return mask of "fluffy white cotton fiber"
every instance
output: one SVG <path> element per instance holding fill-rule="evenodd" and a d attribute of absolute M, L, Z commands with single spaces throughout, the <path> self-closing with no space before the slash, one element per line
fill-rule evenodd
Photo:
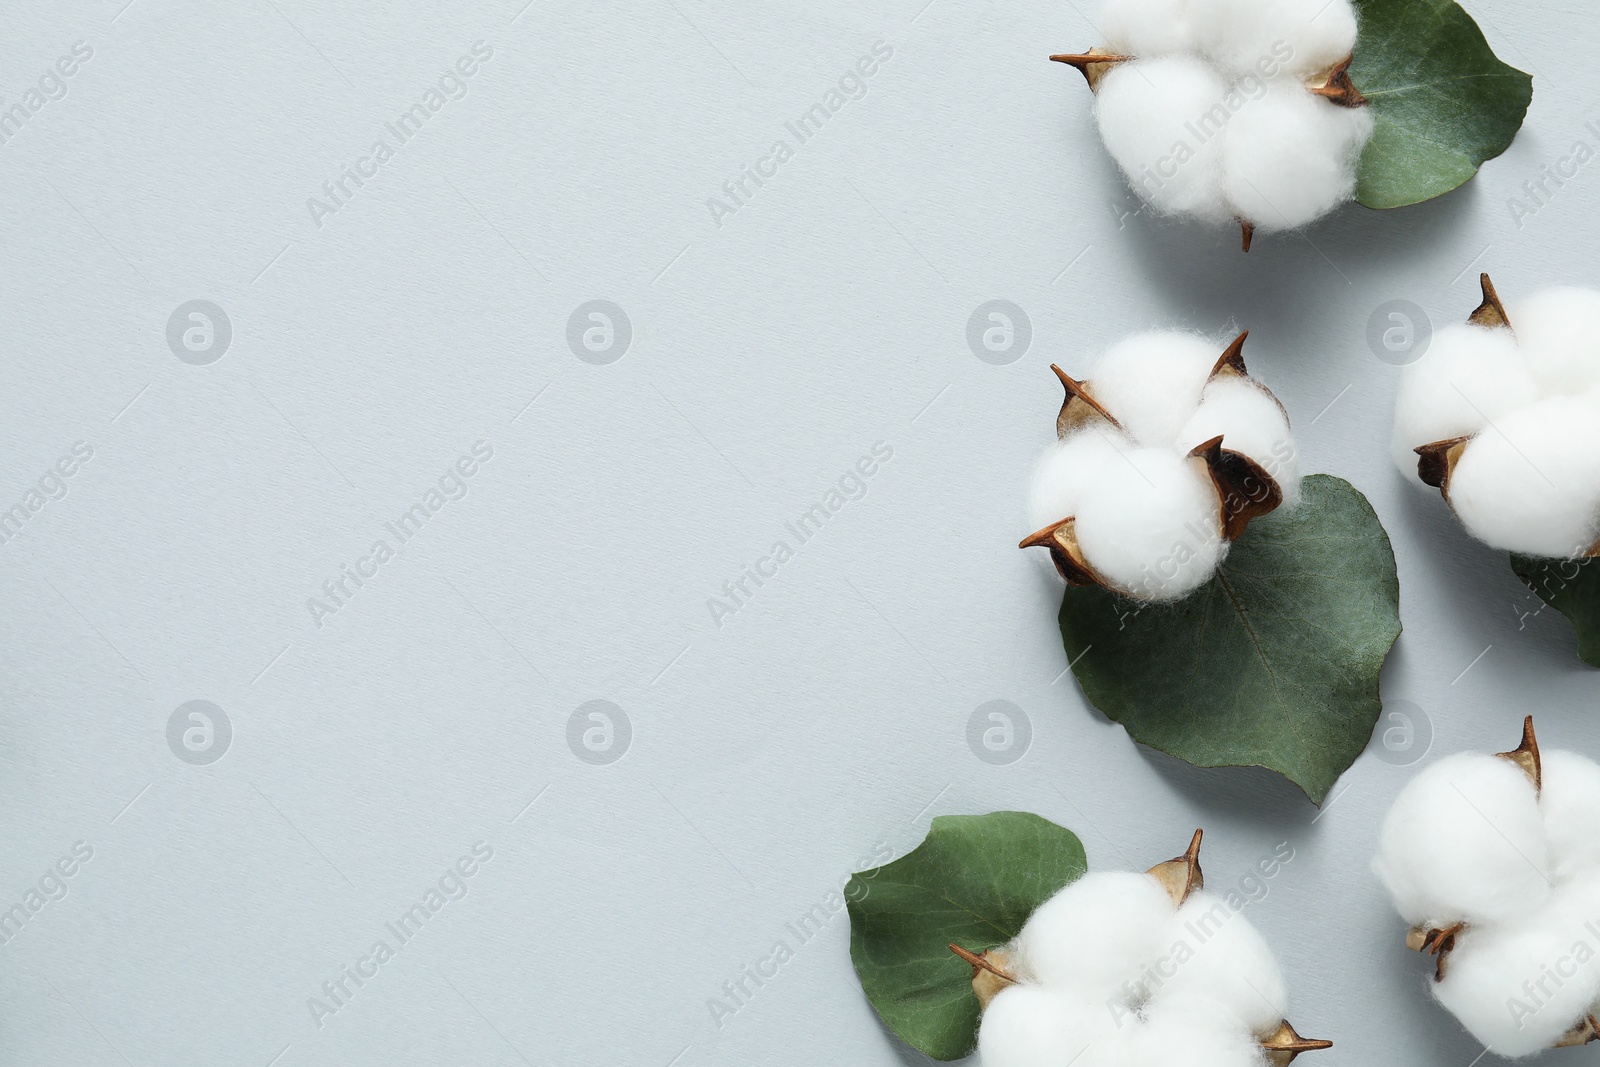
<path fill-rule="evenodd" d="M 1192 1001 L 1165 997 L 1151 1005 L 1145 1022 L 1122 1058 L 1112 1061 L 1119 1067 L 1143 1067 L 1147 1065 L 1180 1064 L 1184 1067 L 1268 1067 L 1269 1060 L 1251 1029 L 1204 999 Z"/>
<path fill-rule="evenodd" d="M 1500 417 L 1470 441 L 1451 475 L 1449 485 L 1451 505 L 1469 531 L 1484 542 L 1520 552 L 1556 558 L 1581 555 L 1600 538 L 1600 403 L 1587 396 L 1573 397 L 1549 396 Z"/>
<path fill-rule="evenodd" d="M 1041 530 L 1072 518 L 1074 535 L 1087 565 L 1105 585 L 1142 600 L 1171 600 L 1185 595 L 1209 580 L 1229 547 L 1222 537 L 1222 501 L 1205 461 L 1189 454 L 1198 445 L 1220 436 L 1223 448 L 1247 456 L 1278 484 L 1286 506 L 1297 501 L 1300 474 L 1287 418 L 1273 396 L 1255 381 L 1230 369 L 1213 376 L 1223 345 L 1190 334 L 1156 331 L 1125 338 L 1105 353 L 1084 386 L 1115 422 L 1094 415 L 1044 452 L 1035 468 L 1027 504 L 1030 529 Z"/>
<path fill-rule="evenodd" d="M 1418 460 L 1415 447 L 1473 434 L 1501 416 L 1536 399 L 1539 393 L 1511 331 L 1454 323 L 1435 332 L 1422 356 L 1407 366 L 1401 377 L 1395 411 L 1394 457 L 1401 470 L 1415 479 Z M 1415 328 L 1411 324 L 1394 326 L 1398 329 Z"/>
<path fill-rule="evenodd" d="M 1562 750 L 1550 750 L 1542 753 L 1544 780 L 1538 803 L 1553 867 L 1552 873 L 1558 879 L 1566 879 L 1584 868 L 1600 869 L 1600 766 L 1578 753 Z"/>
<path fill-rule="evenodd" d="M 1102 16 L 1109 52 L 1136 57 L 1106 71 L 1097 89 L 1096 115 L 1103 142 L 1141 198 L 1160 212 L 1218 222 L 1240 218 L 1265 231 L 1301 227 L 1353 197 L 1357 160 L 1373 129 L 1367 107 L 1346 107 L 1309 91 L 1324 84 L 1331 69 L 1350 55 L 1356 38 L 1355 12 L 1348 0 L 1111 0 Z"/>
<path fill-rule="evenodd" d="M 1034 910 L 1015 942 L 1026 972 L 1042 984 L 1073 989 L 1095 999 L 1104 999 L 1128 982 L 1139 980 L 1139 963 L 1161 952 L 1173 910 L 1169 895 L 1151 875 L 1132 872 L 1089 872 Z"/>
<path fill-rule="evenodd" d="M 1079 504 L 1075 532 L 1085 557 L 1100 575 L 1116 587 L 1145 600 L 1169 600 L 1184 596 L 1208 580 L 1227 549 L 1219 531 L 1219 496 L 1202 462 L 1170 448 L 1140 448 L 1125 455 L 1126 470 L 1113 465 L 1103 468 L 1096 484 Z"/>
<path fill-rule="evenodd" d="M 1240 107 L 1227 127 L 1223 150 L 1223 194 L 1238 216 L 1252 221 L 1260 232 L 1295 229 L 1313 221 L 1354 196 L 1356 160 L 1371 133 L 1372 119 L 1368 108 L 1341 108 L 1309 93 L 1299 83 L 1275 80 L 1268 82 L 1264 94 Z"/>
<path fill-rule="evenodd" d="M 1417 447 L 1469 437 L 1449 474 L 1446 496 L 1470 533 L 1496 548 L 1538 556 L 1567 558 L 1583 555 L 1600 540 L 1600 293 L 1570 288 L 1549 291 L 1507 306 L 1508 327 L 1451 326 L 1437 331 L 1424 355 L 1403 371 L 1396 408 L 1393 447 L 1396 462 L 1408 477 L 1417 477 Z"/>
<path fill-rule="evenodd" d="M 1499 1055 L 1514 1057 L 1527 1055 L 1549 1047 L 1589 1009 L 1595 991 L 1570 978 L 1559 985 L 1546 981 L 1547 993 L 1523 1013 L 1515 1004 L 1526 996 L 1521 987 L 1537 980 L 1572 948 L 1557 929 L 1538 920 L 1544 916 L 1530 916 L 1527 920 L 1495 931 L 1491 936 L 1461 938 L 1448 959 L 1444 978 L 1432 987 L 1439 1001 L 1468 1027 L 1469 1032 Z"/>
<path fill-rule="evenodd" d="M 1120 456 L 1136 447 L 1132 441 L 1114 428 L 1105 425 L 1091 428 L 1054 442 L 1037 461 L 1031 481 L 1028 511 L 1030 530 L 1039 530 L 1068 516 L 1076 515 L 1086 490 L 1102 470 L 1114 468 Z"/>
<path fill-rule="evenodd" d="M 1149 874 L 1094 872 L 1068 886 L 1038 908 L 1003 954 L 1022 981 L 1001 991 L 984 1011 L 978 1047 L 983 1067 L 1140 1067 L 1171 1062 L 1191 1067 L 1268 1067 L 1261 1041 L 1278 1031 L 1287 1005 L 1282 975 L 1263 939 L 1225 898 L 1196 891 L 1177 909 L 1166 889 Z"/>
<path fill-rule="evenodd" d="M 1099 27 L 1104 36 L 1107 50 L 1115 54 L 1154 58 L 1194 51 L 1198 38 L 1193 12 L 1196 5 L 1190 0 L 1107 0 L 1101 11 Z"/>
<path fill-rule="evenodd" d="M 1114 344 L 1095 364 L 1093 376 L 1093 395 L 1140 444 L 1151 447 L 1171 446 L 1199 403 L 1222 349 L 1215 342 L 1193 334 L 1168 331 L 1134 334 Z"/>
<path fill-rule="evenodd" d="M 1227 903 L 1221 898 L 1205 892 L 1195 892 L 1178 911 L 1179 924 L 1195 943 L 1195 956 L 1183 964 L 1160 986 L 1165 994 L 1182 996 L 1187 1001 L 1211 1000 L 1225 1007 L 1229 1014 L 1244 1022 L 1249 1032 L 1271 1032 L 1284 1017 L 1287 1010 L 1287 988 L 1281 972 L 1268 944 L 1256 929 L 1246 922 L 1237 921 Z"/>
<path fill-rule="evenodd" d="M 1217 222 L 1228 221 L 1234 214 L 1223 193 L 1222 168 L 1222 138 L 1198 139 L 1187 128 L 1198 117 L 1220 106 L 1228 90 L 1222 78 L 1200 58 L 1178 55 L 1120 64 L 1105 75 L 1096 97 L 1096 114 L 1104 145 L 1145 201 L 1162 213 L 1188 215 Z"/>
<path fill-rule="evenodd" d="M 1199 404 L 1176 436 L 1179 447 L 1189 449 L 1217 436 L 1222 436 L 1224 447 L 1249 457 L 1279 484 L 1284 494 L 1283 506 L 1292 507 L 1298 501 L 1299 481 L 1298 457 L 1287 417 L 1273 396 L 1253 381 L 1240 377 L 1219 377 L 1208 385 Z"/>
<path fill-rule="evenodd" d="M 1375 866 L 1402 917 L 1418 929 L 1455 932 L 1433 992 L 1477 1039 L 1502 1056 L 1521 1057 L 1549 1047 L 1600 1006 L 1600 846 L 1595 840 L 1600 823 L 1600 766 L 1575 752 L 1544 752 L 1539 790 L 1514 762 L 1484 753 L 1449 756 L 1417 775 L 1402 791 L 1385 820 Z"/>
<path fill-rule="evenodd" d="M 1600 293 L 1575 287 L 1562 287 L 1545 291 L 1521 301 L 1513 301 L 1507 308 L 1509 319 L 1513 322 L 1519 347 L 1526 353 L 1530 372 L 1546 394 L 1575 395 L 1600 384 Z"/>
<path fill-rule="evenodd" d="M 1503 920 L 1542 904 L 1549 890 L 1549 859 L 1541 814 L 1534 791 L 1523 772 L 1509 761 L 1482 753 L 1462 753 L 1442 759 L 1416 776 L 1398 796 L 1382 827 L 1376 871 L 1387 885 L 1401 915 L 1410 923 L 1444 929 L 1456 923 Z"/>
<path fill-rule="evenodd" d="M 1355 12 L 1349 3 L 1320 0 L 1194 0 L 1189 6 L 1189 17 L 1197 28 L 1201 48 L 1218 68 L 1238 77 L 1261 72 L 1264 62 L 1284 74 L 1307 78 L 1326 71 L 1352 54 L 1357 34 Z"/>
<path fill-rule="evenodd" d="M 1108 1013 L 1094 1010 L 1099 1006 L 1062 991 L 1035 984 L 1016 984 L 1001 991 L 986 1008 L 979 1034 L 979 1055 L 984 1067 L 1059 1067 L 1076 1059 L 1081 1063 L 1088 1048 L 1102 1042 L 1113 1029 Z"/>

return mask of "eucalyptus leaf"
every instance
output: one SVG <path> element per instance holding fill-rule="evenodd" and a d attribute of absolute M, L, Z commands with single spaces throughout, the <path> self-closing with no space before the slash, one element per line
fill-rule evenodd
<path fill-rule="evenodd" d="M 1068 587 L 1058 617 L 1068 660 L 1087 698 L 1110 718 L 1123 724 L 1134 739 L 1199 766 L 1260 765 L 1285 775 L 1320 805 L 1339 776 L 1365 749 L 1381 709 L 1378 672 L 1400 631 L 1396 566 L 1388 538 L 1366 498 L 1341 478 L 1317 474 L 1303 479 L 1301 503 L 1254 521 L 1232 547 L 1210 582 L 1177 603 L 1138 603 L 1097 587 Z"/>
<path fill-rule="evenodd" d="M 951 942 L 978 953 L 1012 941 L 1035 908 L 1088 869 L 1082 844 L 1072 832 L 1035 815 L 1018 812 L 997 812 L 978 816 L 935 817 L 924 843 L 903 857 L 881 867 L 854 874 L 845 888 L 851 923 L 851 957 L 866 995 L 884 1022 L 904 1041 L 937 1060 L 965 1057 L 975 1044 L 981 1009 L 971 986 L 972 967 L 949 951 Z"/>
<path fill-rule="evenodd" d="M 1564 560 L 1537 558 L 1513 554 L 1510 559 L 1513 570 L 1545 603 L 1555 608 L 1570 620 L 1577 633 L 1579 658 L 1591 666 L 1600 667 L 1600 559 Z"/>
<path fill-rule="evenodd" d="M 1484 161 L 1503 153 L 1519 130 L 1532 97 L 1532 77 L 1497 59 L 1473 18 L 1455 0 L 1354 0 L 1360 32 L 1349 74 L 1354 85 L 1367 99 L 1376 125 L 1359 162 L 1356 200 L 1370 208 L 1393 208 L 1425 201 L 1457 188 L 1473 176 Z"/>

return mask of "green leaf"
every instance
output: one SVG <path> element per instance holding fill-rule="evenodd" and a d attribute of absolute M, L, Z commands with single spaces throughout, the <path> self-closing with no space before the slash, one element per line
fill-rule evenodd
<path fill-rule="evenodd" d="M 1374 132 L 1359 161 L 1356 200 L 1370 208 L 1393 208 L 1421 202 L 1451 191 L 1470 179 L 1484 161 L 1503 153 L 1519 130 L 1533 94 L 1531 77 L 1497 59 L 1473 18 L 1453 0 L 1355 0 L 1360 32 L 1349 74 L 1356 88 L 1367 97 L 1375 122 Z"/>
<path fill-rule="evenodd" d="M 1389 540 L 1367 500 L 1347 482 L 1324 474 L 1304 478 L 1299 506 L 1255 520 L 1231 549 L 1211 581 L 1175 604 L 1140 604 L 1096 587 L 1068 587 L 1058 616 L 1067 656 L 1087 698 L 1137 740 L 1199 766 L 1260 765 L 1285 775 L 1318 804 L 1366 746 L 1380 711 L 1379 668 L 1400 631 L 1396 566 Z"/>
<path fill-rule="evenodd" d="M 1510 559 L 1513 570 L 1540 598 L 1569 619 L 1577 632 L 1579 658 L 1591 666 L 1600 667 L 1600 559 L 1564 560 L 1537 558 L 1513 554 Z"/>
<path fill-rule="evenodd" d="M 846 888 L 851 925 L 851 957 L 865 993 L 884 1022 L 907 1043 L 938 1060 L 964 1057 L 975 1044 L 981 1008 L 971 986 L 972 968 L 949 951 L 951 942 L 978 953 L 1013 940 L 1033 910 L 1088 869 L 1082 844 L 1072 832 L 1035 815 L 1018 812 L 997 812 L 979 816 L 944 816 L 935 818 L 923 843 L 903 857 L 884 866 L 854 874 Z"/>

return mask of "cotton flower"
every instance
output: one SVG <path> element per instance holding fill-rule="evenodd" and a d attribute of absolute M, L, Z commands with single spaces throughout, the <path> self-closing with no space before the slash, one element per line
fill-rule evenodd
<path fill-rule="evenodd" d="M 1029 522 L 1037 531 L 1021 543 L 1048 546 L 1059 571 L 1073 584 L 1097 584 L 1135 598 L 1154 601 L 1178 599 L 1206 582 L 1250 519 L 1297 501 L 1299 490 L 1297 457 L 1287 417 L 1274 396 L 1246 373 L 1242 356 L 1243 333 L 1219 358 L 1214 345 L 1194 335 L 1154 331 L 1129 337 L 1105 352 L 1089 380 L 1079 382 L 1053 367 L 1068 392 L 1057 422 L 1059 440 L 1040 457 L 1030 485 Z"/>
<path fill-rule="evenodd" d="M 1407 783 L 1385 819 L 1374 868 L 1389 890 L 1398 912 L 1412 927 L 1407 944 L 1437 956 L 1433 994 L 1480 1041 L 1497 1054 L 1519 1058 L 1549 1047 L 1585 1043 L 1596 1038 L 1600 987 L 1600 765 L 1574 752 L 1540 753 L 1529 716 L 1520 748 L 1498 755 L 1464 752 L 1438 761 Z"/>
<path fill-rule="evenodd" d="M 1036 908 L 1012 943 L 978 955 L 950 946 L 974 967 L 973 986 L 984 1008 L 977 1045 L 983 1067 L 1134 1067 L 1175 1060 L 1198 1067 L 1265 1067 L 1287 1063 L 1300 1053 L 1329 1047 L 1331 1042 L 1302 1039 L 1284 1019 L 1287 1001 L 1284 979 L 1268 946 L 1231 901 L 1204 892 L 1198 855 L 1201 833 L 1197 831 L 1187 853 L 1143 872 L 1089 872 Z"/>
<path fill-rule="evenodd" d="M 1437 330 L 1423 355 L 1403 371 L 1396 407 L 1393 446 L 1401 470 L 1441 490 L 1470 534 L 1497 548 L 1542 557 L 1571 558 L 1595 554 L 1600 544 L 1600 293 L 1576 288 L 1554 289 L 1508 305 L 1502 304 L 1486 274 L 1482 276 L 1484 300 L 1469 322 Z"/>
<path fill-rule="evenodd" d="M 1357 34 L 1354 9 L 1347 0 L 1109 0 L 1101 15 L 1107 46 L 1082 54 L 1052 56 L 1080 68 L 1097 96 L 1096 119 L 1104 144 L 1140 197 L 1157 211 L 1217 223 L 1240 221 L 1247 251 L 1253 232 L 1298 229 L 1354 197 L 1357 161 L 1374 127 L 1365 99 L 1350 82 L 1347 71 Z"/>

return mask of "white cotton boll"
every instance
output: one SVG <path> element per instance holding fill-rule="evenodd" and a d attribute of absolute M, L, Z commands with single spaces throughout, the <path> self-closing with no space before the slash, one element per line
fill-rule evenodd
<path fill-rule="evenodd" d="M 1505 414 L 1471 440 L 1452 471 L 1449 484 L 1449 502 L 1470 533 L 1494 547 L 1533 555 L 1564 558 L 1584 553 L 1600 536 L 1600 406 L 1586 397 L 1573 398 L 1557 396 L 1547 398 Z"/>
<path fill-rule="evenodd" d="M 1539 995 L 1552 999 L 1552 1010 L 1561 1011 L 1572 1005 L 1592 1011 L 1600 1004 L 1600 883 L 1590 871 L 1586 876 L 1557 886 L 1547 908 L 1529 919 L 1544 929 L 1549 929 L 1564 947 L 1563 957 L 1548 961 L 1553 974 Z M 1558 999 L 1549 992 L 1558 979 L 1564 988 Z M 1569 1023 L 1576 1023 L 1578 1012 L 1569 1017 Z"/>
<path fill-rule="evenodd" d="M 1073 989 L 1098 1002 L 1121 990 L 1125 983 L 1137 980 L 1145 961 L 1156 955 L 1173 912 L 1170 896 L 1151 875 L 1132 872 L 1089 872 L 1060 891 L 1033 912 L 1015 941 L 1027 972 L 1042 984 Z"/>
<path fill-rule="evenodd" d="M 1282 74 L 1303 78 L 1325 71 L 1352 54 L 1357 35 L 1355 12 L 1346 0 L 1194 0 L 1193 17 L 1202 30 L 1203 48 L 1217 65 L 1235 76 L 1273 77 Z"/>
<path fill-rule="evenodd" d="M 1142 199 L 1161 213 L 1193 215 L 1220 223 L 1234 216 L 1222 197 L 1220 137 L 1201 141 L 1187 128 L 1190 122 L 1220 103 L 1228 91 L 1222 79 L 1205 61 L 1187 55 L 1123 62 L 1106 73 L 1096 93 L 1095 113 L 1106 148 Z"/>
<path fill-rule="evenodd" d="M 1096 424 L 1084 428 L 1054 443 L 1042 454 L 1035 467 L 1030 485 L 1028 519 L 1030 532 L 1039 530 L 1076 514 L 1084 490 L 1108 465 L 1121 463 L 1120 454 L 1132 448 L 1132 442 L 1108 425 Z"/>
<path fill-rule="evenodd" d="M 1154 447 L 1174 444 L 1182 428 L 1198 407 L 1211 373 L 1223 350 L 1219 345 L 1196 335 L 1173 331 L 1153 331 L 1128 336 L 1110 348 L 1095 365 L 1087 386 L 1092 394 L 1140 444 Z"/>
<path fill-rule="evenodd" d="M 1126 1062 L 1129 1067 L 1147 1067 L 1164 1064 L 1180 1064 L 1184 1067 L 1266 1067 L 1268 1060 L 1255 1035 L 1248 1026 L 1218 1009 L 1215 1004 L 1204 999 L 1188 1000 L 1156 998 L 1147 1009 L 1147 1020 L 1133 1038 Z M 1274 1028 L 1281 1019 L 1273 1019 Z"/>
<path fill-rule="evenodd" d="M 1408 923 L 1443 928 L 1460 921 L 1479 922 L 1505 919 L 1540 906 L 1549 894 L 1549 860 L 1542 819 L 1532 785 L 1520 768 L 1507 760 L 1483 753 L 1460 753 L 1439 761 L 1415 776 L 1400 793 L 1385 818 L 1374 868 L 1392 895 L 1397 910 Z"/>
<path fill-rule="evenodd" d="M 1191 895 L 1174 917 L 1165 961 L 1156 961 L 1155 974 L 1160 983 L 1157 999 L 1175 998 L 1189 1000 L 1208 997 L 1255 1032 L 1272 1031 L 1281 1021 L 1287 1012 L 1287 991 L 1282 972 L 1267 942 L 1254 927 L 1222 898 L 1202 891 Z"/>
<path fill-rule="evenodd" d="M 1513 926 L 1476 929 L 1460 938 L 1445 962 L 1445 978 L 1432 986 L 1436 998 L 1481 1042 L 1494 1052 L 1507 1057 L 1525 1056 L 1547 1048 L 1584 1014 L 1592 998 L 1586 983 L 1573 979 L 1555 980 L 1547 976 L 1563 958 L 1570 958 L 1572 943 L 1549 925 L 1530 918 Z"/>
<path fill-rule="evenodd" d="M 1144 448 L 1127 453 L 1123 471 L 1109 469 L 1080 504 L 1074 531 L 1088 566 L 1113 585 L 1141 600 L 1171 600 L 1187 594 L 1209 579 L 1228 548 L 1221 538 L 1219 497 L 1202 462 L 1167 449 Z"/>
<path fill-rule="evenodd" d="M 984 1012 L 979 1029 L 978 1051 L 982 1067 L 1059 1067 L 1077 1060 L 1081 1061 L 1088 1047 L 1104 1042 L 1111 1027 L 1105 1007 L 1042 985 L 1020 984 L 1005 988 L 992 1000 Z"/>
<path fill-rule="evenodd" d="M 1578 753 L 1562 750 L 1549 750 L 1542 753 L 1542 786 L 1539 802 L 1554 875 L 1559 881 L 1584 872 L 1600 881 L 1600 765 Z M 1600 919 L 1599 910 L 1593 918 Z"/>
<path fill-rule="evenodd" d="M 1533 375 L 1547 393 L 1571 395 L 1600 384 L 1600 292 L 1570 287 L 1550 289 L 1507 305 L 1507 316 Z"/>
<path fill-rule="evenodd" d="M 1292 229 L 1306 225 L 1351 198 L 1355 188 L 1355 163 L 1373 128 L 1368 108 L 1344 108 L 1309 93 L 1298 81 L 1290 80 L 1263 82 L 1258 99 L 1246 99 L 1222 130 L 1223 189 L 1237 213 L 1264 232 Z"/>
<path fill-rule="evenodd" d="M 1222 447 L 1242 454 L 1254 461 L 1275 480 L 1283 491 L 1283 506 L 1291 507 L 1298 502 L 1300 482 L 1297 454 L 1287 418 L 1275 399 L 1256 383 L 1242 377 L 1224 376 L 1212 381 L 1206 388 L 1199 406 L 1178 435 L 1177 444 L 1181 449 L 1188 450 L 1219 435 L 1223 437 Z"/>
<path fill-rule="evenodd" d="M 1394 418 L 1393 450 L 1396 463 L 1406 477 L 1418 485 L 1416 447 L 1475 433 L 1504 414 L 1534 401 L 1539 393 L 1511 331 L 1455 323 L 1436 331 L 1422 356 L 1402 370 Z M 1400 322 L 1392 326 L 1402 331 L 1414 329 L 1417 324 Z M 1415 342 L 1415 333 L 1398 339 Z"/>
<path fill-rule="evenodd" d="M 1192 51 L 1198 41 L 1191 0 L 1110 0 L 1101 11 L 1099 26 L 1109 51 L 1118 54 L 1152 58 Z"/>

